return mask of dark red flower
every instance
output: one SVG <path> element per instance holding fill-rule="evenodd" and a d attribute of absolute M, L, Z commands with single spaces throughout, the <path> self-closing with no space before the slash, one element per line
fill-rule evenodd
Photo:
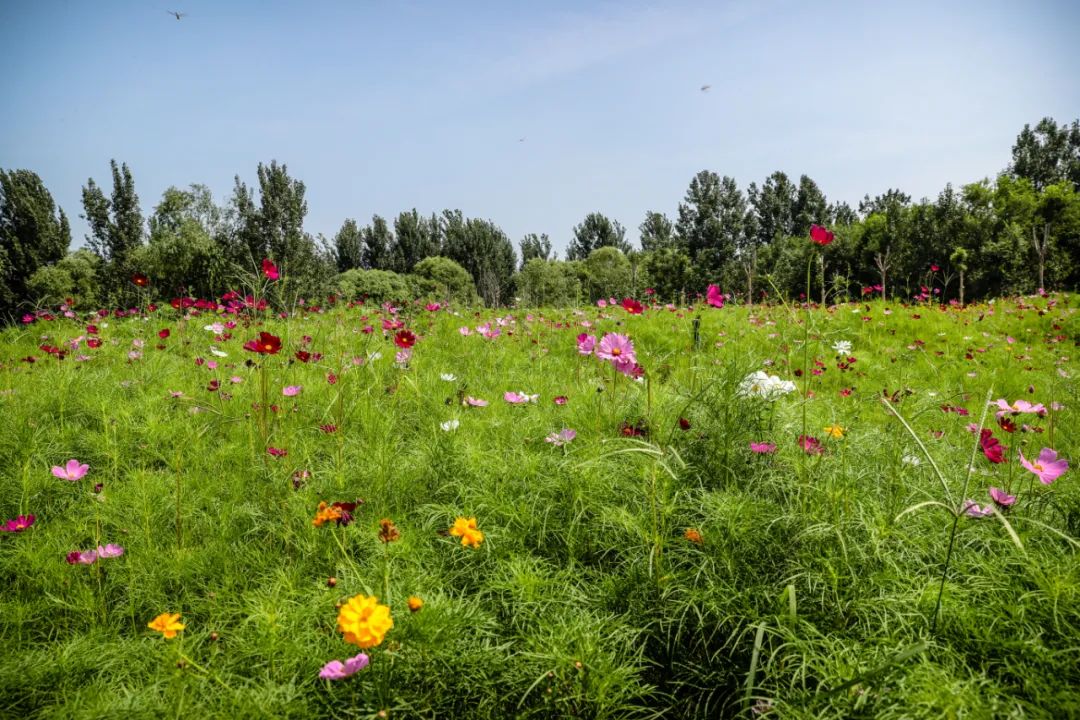
<path fill-rule="evenodd" d="M 270 259 L 264 258 L 262 261 L 262 271 L 265 277 L 271 280 L 278 280 L 280 276 L 279 270 Z"/>
<path fill-rule="evenodd" d="M 278 337 L 266 332 L 260 332 L 257 339 L 244 344 L 244 349 L 261 354 L 277 354 L 281 348 L 281 339 Z"/>
<path fill-rule="evenodd" d="M 147 287 L 149 284 L 149 278 L 145 275 L 141 273 L 136 273 L 132 275 L 131 280 L 136 286 L 141 287 Z"/>
<path fill-rule="evenodd" d="M 171 334 L 169 328 L 164 328 L 158 332 L 158 336 L 162 339 L 167 339 Z"/>
<path fill-rule="evenodd" d="M 311 353 L 304 350 L 300 350 L 295 353 L 295 357 L 298 361 L 306 363 L 310 361 L 311 357 Z"/>
<path fill-rule="evenodd" d="M 820 455 L 824 453 L 825 448 L 818 439 L 811 436 L 803 435 L 799 435 L 798 442 L 801 448 L 809 455 Z"/>
<path fill-rule="evenodd" d="M 683 416 L 678 419 L 678 424 L 681 430 L 687 431 L 691 428 L 691 424 L 689 420 Z"/>
<path fill-rule="evenodd" d="M 406 329 L 405 330 L 401 330 L 394 335 L 394 343 L 399 347 L 405 349 L 411 348 L 416 343 L 416 335 L 410 331 Z"/>
<path fill-rule="evenodd" d="M 633 315 L 642 314 L 643 310 L 643 307 L 641 303 L 631 298 L 624 298 L 622 302 L 622 306 L 624 310 Z"/>
<path fill-rule="evenodd" d="M 1005 458 L 1004 454 L 1006 449 L 997 439 L 993 437 L 991 430 L 983 428 L 980 434 L 980 445 L 983 452 L 987 459 L 995 464 L 1004 462 Z"/>
<path fill-rule="evenodd" d="M 814 224 L 812 224 L 810 230 L 810 239 L 815 243 L 822 246 L 826 246 L 832 243 L 835 237 L 833 232 L 826 229 L 825 227 Z"/>

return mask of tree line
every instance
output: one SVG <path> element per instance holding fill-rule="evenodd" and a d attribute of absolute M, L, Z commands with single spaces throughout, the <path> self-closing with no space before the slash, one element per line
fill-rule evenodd
<path fill-rule="evenodd" d="M 650 294 L 666 302 L 684 299 L 715 283 L 742 303 L 778 296 L 798 298 L 809 288 L 812 299 L 831 302 L 870 295 L 961 302 L 1040 289 L 1075 289 L 1080 283 L 1080 120 L 1063 125 L 1047 117 L 1033 127 L 1025 124 L 1012 149 L 1012 163 L 995 178 L 943 189 L 935 198 L 917 200 L 895 188 L 853 206 L 831 201 L 807 174 L 795 179 L 779 171 L 742 189 L 733 178 L 704 170 L 695 175 L 672 216 L 658 211 L 646 211 L 635 247 L 623 225 L 599 212 L 589 213 L 574 229 L 563 260 L 558 259 L 548 234 L 528 234 L 516 244 L 491 220 L 467 217 L 458 209 L 425 216 L 413 208 L 389 219 L 376 215 L 365 226 L 349 218 L 331 239 L 305 232 L 306 187 L 280 163 L 258 164 L 254 187 L 237 177 L 230 197 L 220 206 L 204 184 L 166 190 L 148 218 L 144 218 L 130 167 L 112 160 L 109 191 L 90 178 L 82 189 L 82 215 L 89 229 L 85 247 L 71 252 L 70 222 L 37 175 L 28 169 L 0 170 L 0 314 L 10 320 L 33 308 L 72 300 L 82 307 L 129 307 L 152 296 L 213 298 L 244 287 L 263 257 L 271 258 L 283 269 L 290 298 L 398 300 L 423 297 L 490 304 L 569 305 L 605 297 Z M 830 227 L 837 238 L 825 252 L 814 255 L 805 237 L 814 224 Z M 130 281 L 135 274 L 147 277 L 149 287 L 137 287 Z"/>

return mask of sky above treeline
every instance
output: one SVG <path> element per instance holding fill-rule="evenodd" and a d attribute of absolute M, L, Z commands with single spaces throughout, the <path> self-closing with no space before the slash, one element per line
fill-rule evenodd
<path fill-rule="evenodd" d="M 277 159 L 307 185 L 307 231 L 332 236 L 347 217 L 362 222 L 415 207 L 424 214 L 452 208 L 497 222 L 516 243 L 526 232 L 548 233 L 561 255 L 577 222 L 599 210 L 624 224 L 634 242 L 646 210 L 674 215 L 693 175 L 703 168 L 734 177 L 743 188 L 777 170 L 814 177 L 830 200 L 857 200 L 896 187 L 916 197 L 933 197 L 949 182 L 961 184 L 993 176 L 1008 164 L 1014 139 L 1024 124 L 1050 115 L 1062 123 L 1080 117 L 1079 1 L 878 3 L 759 0 L 740 2 L 339 2 L 38 0 L 0 3 L 0 167 L 35 170 L 72 219 L 75 244 L 83 244 L 81 188 L 91 176 L 108 190 L 110 157 L 130 164 L 145 215 L 150 213 L 168 186 L 205 183 L 223 203 L 237 175 L 254 185 L 257 162 Z"/>

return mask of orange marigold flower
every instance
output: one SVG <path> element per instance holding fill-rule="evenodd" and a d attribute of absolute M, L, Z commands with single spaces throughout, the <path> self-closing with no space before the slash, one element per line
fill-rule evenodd
<path fill-rule="evenodd" d="M 696 544 L 703 544 L 703 538 L 699 530 L 695 528 L 687 528 L 684 533 L 684 538 L 687 540 Z"/>
<path fill-rule="evenodd" d="M 319 503 L 315 518 L 313 520 L 313 525 L 318 528 L 325 523 L 339 520 L 342 516 L 342 510 L 335 506 L 329 505 L 324 501 Z"/>
<path fill-rule="evenodd" d="M 394 626 L 389 607 L 378 603 L 377 597 L 358 595 L 349 599 L 339 610 L 337 626 L 345 641 L 364 649 L 376 646 L 382 643 L 385 633 Z"/>
<path fill-rule="evenodd" d="M 424 602 L 420 597 L 416 596 L 410 596 L 407 601 L 408 607 L 410 612 L 415 613 L 422 609 Z"/>
<path fill-rule="evenodd" d="M 461 543 L 463 547 L 470 547 L 477 548 L 484 541 L 484 533 L 477 528 L 477 522 L 475 517 L 466 518 L 464 517 L 457 517 L 454 524 L 449 531 L 451 536 L 461 537 Z"/>
<path fill-rule="evenodd" d="M 380 541 L 384 543 L 394 542 L 400 538 L 400 533 L 393 521 L 387 518 L 384 518 L 379 521 L 380 530 L 378 536 Z"/>
<path fill-rule="evenodd" d="M 177 633 L 185 628 L 185 625 L 179 622 L 181 616 L 180 613 L 162 613 L 153 619 L 148 625 L 149 628 L 162 633 L 165 639 L 171 639 L 175 637 Z"/>

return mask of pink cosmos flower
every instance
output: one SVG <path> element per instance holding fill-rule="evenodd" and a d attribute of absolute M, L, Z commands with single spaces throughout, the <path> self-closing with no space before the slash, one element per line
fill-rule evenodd
<path fill-rule="evenodd" d="M 760 454 L 770 454 L 775 452 L 777 447 L 775 444 L 763 442 L 750 442 L 750 448 L 753 453 Z"/>
<path fill-rule="evenodd" d="M 602 309 L 606 308 L 608 304 L 606 300 L 601 298 L 601 299 L 597 300 L 597 306 Z"/>
<path fill-rule="evenodd" d="M 282 389 L 282 394 L 287 397 L 294 397 L 300 394 L 302 390 L 302 386 L 287 386 Z"/>
<path fill-rule="evenodd" d="M 98 546 L 96 550 L 96 554 L 99 559 L 113 558 L 122 556 L 125 552 L 123 547 L 115 544 L 108 544 L 104 546 Z"/>
<path fill-rule="evenodd" d="M 81 551 L 75 550 L 67 554 L 66 559 L 67 563 L 72 565 L 76 564 L 91 565 L 97 560 L 97 554 L 95 550 L 85 551 Z"/>
<path fill-rule="evenodd" d="M 562 395 L 556 396 L 553 400 L 554 404 L 561 406 L 566 405 L 568 401 L 567 397 Z"/>
<path fill-rule="evenodd" d="M 369 656 L 363 652 L 353 657 L 347 658 L 344 662 L 336 660 L 330 661 L 320 670 L 319 677 L 328 680 L 338 680 L 343 679 L 352 675 L 368 666 L 369 662 Z"/>
<path fill-rule="evenodd" d="M 596 354 L 599 358 L 615 362 L 622 361 L 637 362 L 633 343 L 627 336 L 616 333 L 609 333 L 604 335 L 596 349 Z"/>
<path fill-rule="evenodd" d="M 718 308 L 723 308 L 724 306 L 725 299 L 718 286 L 711 284 L 707 287 L 706 302 L 711 306 Z"/>
<path fill-rule="evenodd" d="M 977 518 L 985 517 L 993 514 L 993 508 L 990 506 L 983 508 L 972 500 L 969 499 L 965 501 L 965 505 L 963 512 L 970 517 Z"/>
<path fill-rule="evenodd" d="M 464 400 L 465 404 L 472 407 L 484 407 L 488 406 L 489 402 L 488 401 L 470 396 L 466 396 Z"/>
<path fill-rule="evenodd" d="M 996 487 L 989 487 L 989 494 L 994 502 L 1001 507 L 1007 507 L 1013 505 L 1016 500 L 1016 496 L 1010 495 Z"/>
<path fill-rule="evenodd" d="M 1010 405 L 1005 399 L 1001 398 L 991 403 L 999 408 L 999 412 L 996 413 L 996 417 L 1000 419 L 1006 414 L 1010 414 L 1015 415 L 1023 413 L 1031 413 L 1043 416 L 1047 415 L 1047 409 L 1042 403 L 1034 404 L 1022 399 L 1016 401 Z"/>
<path fill-rule="evenodd" d="M 560 447 L 572 441 L 576 436 L 576 431 L 572 429 L 566 428 L 557 433 L 552 433 L 544 439 L 545 441 L 552 444 L 557 447 Z"/>
<path fill-rule="evenodd" d="M 86 475 L 89 469 L 89 465 L 80 463 L 77 459 L 70 459 L 63 467 L 57 466 L 53 466 L 51 470 L 52 474 L 58 478 L 73 482 L 78 481 Z"/>
<path fill-rule="evenodd" d="M 463 336 L 468 336 L 472 334 L 472 330 L 467 326 L 463 326 L 459 328 L 459 333 Z"/>
<path fill-rule="evenodd" d="M 1021 465 L 1036 475 L 1042 484 L 1049 485 L 1057 479 L 1068 470 L 1069 465 L 1067 460 L 1059 458 L 1057 452 L 1049 448 L 1043 448 L 1035 462 L 1028 461 L 1020 452 Z"/>
<path fill-rule="evenodd" d="M 577 346 L 579 354 L 585 355 L 589 355 L 593 353 L 596 343 L 596 337 L 586 333 L 582 333 L 577 336 Z"/>
<path fill-rule="evenodd" d="M 511 404 L 522 404 L 530 402 L 535 402 L 538 396 L 539 395 L 530 395 L 526 393 L 521 393 L 509 391 L 504 394 L 504 400 Z"/>
<path fill-rule="evenodd" d="M 280 274 L 278 269 L 270 259 L 264 258 L 262 261 L 262 271 L 265 277 L 275 281 L 279 279 Z"/>
<path fill-rule="evenodd" d="M 812 436 L 800 435 L 798 439 L 799 446 L 809 455 L 822 455 L 826 451 L 824 447 L 818 439 Z"/>
<path fill-rule="evenodd" d="M 0 526 L 0 532 L 19 533 L 27 529 L 33 525 L 35 521 L 35 515 L 18 515 L 14 520 L 9 520 L 4 524 Z"/>

